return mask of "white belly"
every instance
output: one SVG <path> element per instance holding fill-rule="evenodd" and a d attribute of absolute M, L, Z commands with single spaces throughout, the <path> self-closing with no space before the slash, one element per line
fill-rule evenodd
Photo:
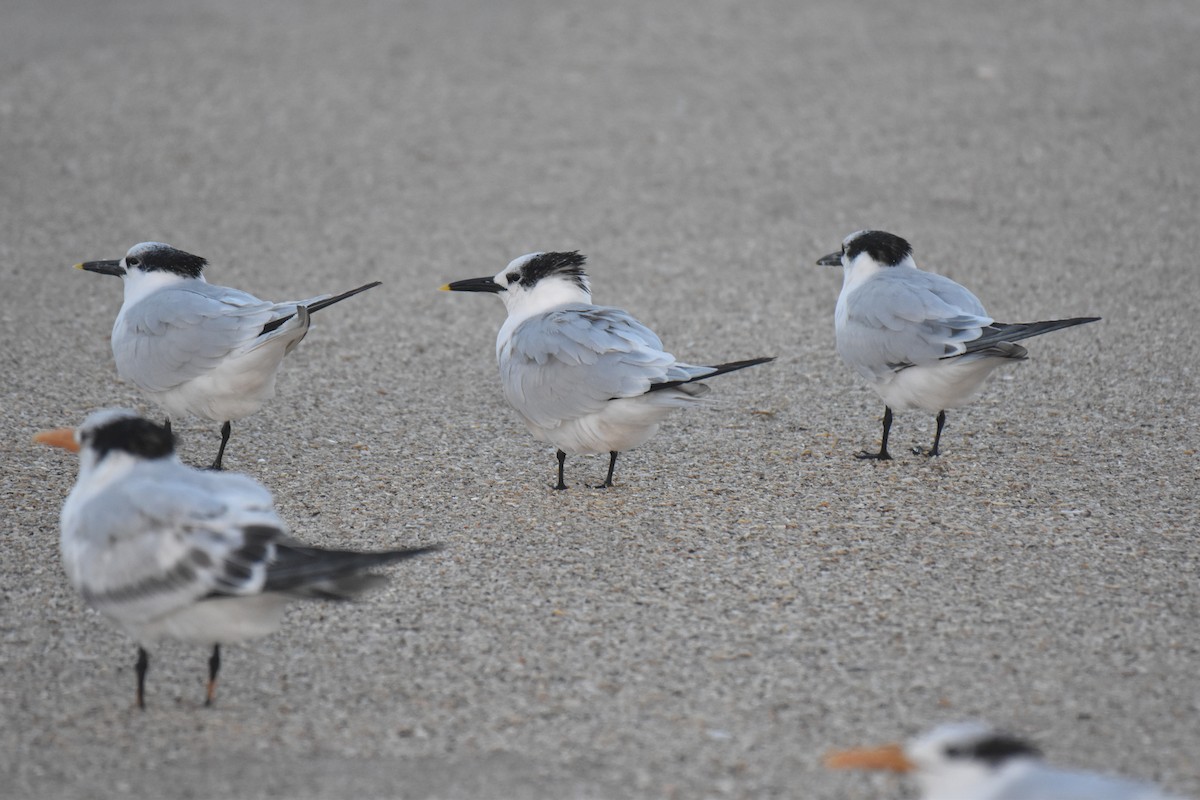
<path fill-rule="evenodd" d="M 279 628 L 288 598 L 278 594 L 266 594 L 246 597 L 226 597 L 204 600 L 165 616 L 134 625 L 123 625 L 132 637 L 143 645 L 162 638 L 167 638 L 191 644 L 206 645 L 233 643 L 270 634 Z"/>
<path fill-rule="evenodd" d="M 296 339 L 282 337 L 270 340 L 251 350 L 227 357 L 208 370 L 167 390 L 155 391 L 139 385 L 145 394 L 173 418 L 189 414 L 216 422 L 239 420 L 256 412 L 275 395 L 276 374 L 286 353 L 294 343 L 303 337 L 305 330 L 299 330 Z M 118 362 L 118 371 L 127 376 Z"/>
<path fill-rule="evenodd" d="M 982 358 L 972 359 L 956 358 L 907 368 L 891 375 L 890 380 L 875 382 L 872 386 L 888 407 L 897 412 L 919 410 L 935 414 L 943 410 L 956 408 L 968 402 L 981 388 L 991 371 L 1012 360 L 996 358 Z"/>
<path fill-rule="evenodd" d="M 527 427 L 534 436 L 572 455 L 629 450 L 642 444 L 655 435 L 661 422 L 675 409 L 697 402 L 703 385 L 693 384 L 688 386 L 696 395 L 680 391 L 666 390 L 636 397 L 616 399 L 608 402 L 601 411 L 563 422 L 552 428 L 543 427 L 526 420 Z"/>

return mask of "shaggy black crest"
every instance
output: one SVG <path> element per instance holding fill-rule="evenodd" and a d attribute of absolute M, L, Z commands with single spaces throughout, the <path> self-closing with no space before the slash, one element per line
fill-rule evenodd
<path fill-rule="evenodd" d="M 551 275 L 564 275 L 570 277 L 583 289 L 587 290 L 586 274 L 583 268 L 586 258 L 577 251 L 569 252 L 549 252 L 540 254 L 521 266 L 517 283 L 526 288 L 531 288 L 540 280 Z"/>
<path fill-rule="evenodd" d="M 164 246 L 143 251 L 134 256 L 127 256 L 126 263 L 128 267 L 137 267 L 144 271 L 161 271 L 174 273 L 185 277 L 198 278 L 202 273 L 207 264 L 206 259 L 174 248 Z"/>
<path fill-rule="evenodd" d="M 174 452 L 175 438 L 168 429 L 143 418 L 133 417 L 123 417 L 84 434 L 83 443 L 92 447 L 101 459 L 114 449 L 149 459 L 163 458 Z"/>
<path fill-rule="evenodd" d="M 905 240 L 892 234 L 881 231 L 867 231 L 850 242 L 846 248 L 847 259 L 852 260 L 861 253 L 866 252 L 878 263 L 891 266 L 898 265 L 905 257 L 913 255 L 911 245 Z"/>
<path fill-rule="evenodd" d="M 966 746 L 948 746 L 945 751 L 948 757 L 969 759 L 981 761 L 994 768 L 1017 756 L 1041 757 L 1041 753 L 1035 746 L 1018 738 L 1002 734 L 995 734 Z"/>

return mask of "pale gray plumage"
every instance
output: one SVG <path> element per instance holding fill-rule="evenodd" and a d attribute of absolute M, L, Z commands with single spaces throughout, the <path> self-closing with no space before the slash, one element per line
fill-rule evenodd
<path fill-rule="evenodd" d="M 889 460 L 888 439 L 894 411 L 922 410 L 938 416 L 933 446 L 924 454 L 937 456 L 947 411 L 967 403 L 980 389 L 990 373 L 1001 365 L 1026 359 L 1027 350 L 1016 341 L 1100 319 L 1091 317 L 1024 323 L 996 323 L 973 293 L 947 277 L 917 269 L 909 243 L 897 236 L 883 231 L 863 230 L 851 234 L 843 240 L 842 250 L 822 257 L 817 264 L 843 267 L 843 286 L 834 311 L 838 353 L 849 366 L 866 379 L 886 404 L 880 450 L 859 452 L 858 458 Z"/>
<path fill-rule="evenodd" d="M 993 323 L 979 300 L 964 287 L 940 275 L 898 267 L 877 274 L 871 281 L 860 286 L 847 306 L 845 323 L 838 332 L 837 349 L 844 360 L 866 379 L 877 380 L 906 366 L 930 362 L 950 356 L 966 353 L 968 343 L 978 338 L 984 329 Z"/>
<path fill-rule="evenodd" d="M 87 262 L 77 265 L 81 269 L 124 279 L 124 301 L 114 323 L 110 342 L 119 375 L 137 386 L 171 418 L 187 414 L 222 423 L 222 440 L 212 468 L 220 469 L 232 422 L 253 414 L 274 396 L 277 372 L 284 357 L 308 334 L 311 313 L 378 285 L 373 282 L 336 296 L 320 295 L 303 301 L 266 302 L 238 289 L 208 284 L 203 276 L 206 260 L 162 243 L 146 242 L 131 247 L 123 259 Z"/>
<path fill-rule="evenodd" d="M 941 725 L 901 745 L 892 744 L 837 752 L 826 757 L 827 766 L 843 769 L 881 769 L 911 774 L 920 788 L 920 800 L 1174 800 L 1171 796 L 1152 784 L 1097 773 L 1058 768 L 1044 763 L 1038 749 L 1022 739 L 1001 732 L 983 722 L 960 722 Z"/>
<path fill-rule="evenodd" d="M 113 337 L 113 351 L 119 374 L 149 393 L 166 393 L 215 369 L 232 353 L 270 346 L 282 339 L 284 355 L 302 339 L 308 327 L 306 306 L 329 296 L 324 295 L 302 301 L 279 303 L 266 302 L 239 290 L 193 281 L 184 287 L 153 293 L 123 312 L 121 329 Z M 161 398 L 171 415 L 190 413 L 224 422 L 213 405 L 194 398 L 179 399 Z M 269 322 L 288 318 L 287 323 L 264 335 L 263 329 Z"/>
<path fill-rule="evenodd" d="M 39 440 L 80 451 L 80 474 L 61 511 L 61 550 L 65 572 L 87 603 L 123 628 L 139 645 L 138 705 L 142 704 L 147 645 L 163 637 L 213 647 L 208 700 L 213 698 L 219 645 L 269 634 L 279 626 L 287 601 L 300 598 L 348 599 L 384 578 L 363 571 L 437 548 L 423 547 L 367 553 L 306 547 L 290 537 L 267 489 L 246 476 L 188 468 L 177 459 L 170 431 L 121 408 L 93 413 L 75 433 L 67 429 L 40 435 Z"/>
<path fill-rule="evenodd" d="M 622 309 L 593 305 L 583 257 L 577 252 L 531 253 L 515 259 L 497 276 L 452 282 L 442 289 L 500 294 L 509 313 L 497 336 L 496 351 L 504 397 L 521 416 L 532 435 L 557 447 L 558 471 L 557 489 L 565 489 L 564 464 L 567 454 L 609 453 L 608 475 L 600 488 L 611 487 L 617 455 L 650 439 L 671 410 L 690 405 L 708 391 L 708 386 L 694 381 L 774 360 L 763 358 L 703 367 L 677 362 L 653 332 Z"/>
<path fill-rule="evenodd" d="M 622 309 L 571 303 L 544 315 L 527 318 L 517 326 L 499 354 L 503 390 L 508 401 L 536 426 L 554 427 L 563 420 L 599 412 L 613 399 L 645 396 L 654 385 L 674 381 L 686 382 L 712 374 L 716 369 L 680 363 L 664 349 L 658 336 Z M 661 403 L 680 406 L 708 391 L 707 385 L 686 383 L 678 391 L 684 395 L 663 394 Z"/>
<path fill-rule="evenodd" d="M 1173 800 L 1151 785 L 1078 771 L 1059 770 L 1044 766 L 1022 770 L 996 793 L 980 796 L 980 800 Z"/>

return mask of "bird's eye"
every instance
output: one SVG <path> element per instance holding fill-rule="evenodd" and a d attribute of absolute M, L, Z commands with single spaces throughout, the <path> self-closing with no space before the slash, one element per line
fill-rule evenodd
<path fill-rule="evenodd" d="M 520 277 L 519 273 L 513 272 L 515 273 L 510 273 L 505 276 L 507 283 L 511 285 L 519 282 Z"/>
<path fill-rule="evenodd" d="M 126 266 L 135 268 L 140 266 L 141 262 L 140 258 L 136 257 L 126 257 Z"/>
<path fill-rule="evenodd" d="M 947 757 L 952 758 L 957 758 L 964 755 L 964 750 L 957 746 L 950 745 L 945 748 L 944 752 Z"/>

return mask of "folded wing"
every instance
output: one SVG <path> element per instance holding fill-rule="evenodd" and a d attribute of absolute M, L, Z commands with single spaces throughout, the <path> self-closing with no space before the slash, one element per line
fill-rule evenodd
<path fill-rule="evenodd" d="M 69 575 L 87 602 L 101 612 L 130 623 L 145 622 L 167 615 L 212 594 L 250 595 L 264 591 L 268 568 L 280 543 L 287 541 L 283 526 L 272 507 L 270 493 L 253 481 L 237 474 L 199 473 L 182 466 L 172 469 L 156 464 L 137 468 L 120 486 L 97 497 L 82 509 L 88 520 L 83 532 L 69 531 L 64 537 L 63 553 Z"/>
<path fill-rule="evenodd" d="M 686 381 L 711 368 L 680 366 L 671 354 L 663 351 L 659 337 L 622 309 L 574 304 L 521 322 L 499 354 L 502 383 L 507 400 L 533 423 L 548 428 L 601 410 L 609 400 L 643 395 L 655 384 L 671 381 Z"/>
<path fill-rule="evenodd" d="M 222 287 L 201 284 L 195 287 L 169 289 L 152 294 L 128 309 L 119 317 L 113 340 L 114 354 L 120 374 L 148 391 L 166 391 L 213 369 L 231 354 L 260 346 L 277 336 L 296 336 L 291 324 L 273 328 L 264 334 L 264 328 L 278 318 L 295 316 L 296 305 L 264 302 L 246 293 Z"/>
<path fill-rule="evenodd" d="M 978 299 L 962 286 L 941 276 L 912 269 L 890 268 L 875 275 L 846 297 L 846 319 L 838 333 L 838 349 L 843 358 L 867 379 L 875 379 L 907 367 L 967 353 L 971 342 L 977 339 L 992 322 Z"/>

